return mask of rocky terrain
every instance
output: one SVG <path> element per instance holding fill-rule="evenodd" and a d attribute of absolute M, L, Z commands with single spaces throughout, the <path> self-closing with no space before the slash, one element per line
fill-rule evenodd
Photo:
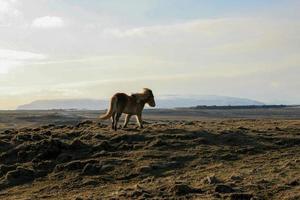
<path fill-rule="evenodd" d="M 71 199 L 75 200 L 98 199 L 233 199 L 239 200 L 256 199 L 300 199 L 300 120 L 259 119 L 219 119 L 217 120 L 153 120 L 148 122 L 142 130 L 136 128 L 133 124 L 126 129 L 115 132 L 111 130 L 109 126 L 93 120 L 84 120 L 78 123 L 61 125 L 55 124 L 37 125 L 20 128 L 3 129 L 0 133 L 0 199 Z"/>

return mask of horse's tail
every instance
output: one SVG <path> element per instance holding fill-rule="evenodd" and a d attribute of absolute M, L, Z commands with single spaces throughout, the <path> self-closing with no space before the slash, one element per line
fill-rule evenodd
<path fill-rule="evenodd" d="M 108 110 L 105 115 L 100 116 L 100 120 L 101 119 L 105 120 L 110 118 L 111 117 L 112 117 L 114 111 L 116 110 L 117 106 L 117 97 L 115 96 L 113 97 L 112 97 L 110 102 L 110 106 Z"/>

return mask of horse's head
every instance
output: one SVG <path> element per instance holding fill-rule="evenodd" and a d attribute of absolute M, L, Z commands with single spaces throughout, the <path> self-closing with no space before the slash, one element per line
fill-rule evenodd
<path fill-rule="evenodd" d="M 156 105 L 154 97 L 152 90 L 148 89 L 149 88 L 145 88 L 144 87 L 143 92 L 145 96 L 146 102 L 149 106 L 153 107 L 157 106 Z"/>

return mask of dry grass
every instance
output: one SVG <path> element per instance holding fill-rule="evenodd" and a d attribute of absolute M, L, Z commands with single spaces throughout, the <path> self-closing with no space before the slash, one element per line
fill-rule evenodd
<path fill-rule="evenodd" d="M 44 126 L 35 125 L 30 128 L 18 128 L 4 131 L 0 134 L 1 150 L 0 160 L 1 164 L 0 199 L 152 199 L 186 199 L 300 199 L 300 120 L 248 119 L 249 120 L 227 119 L 225 120 L 180 121 L 152 121 L 142 130 L 131 128 L 114 132 L 107 125 L 89 121 L 85 121 L 72 125 L 54 125 Z"/>

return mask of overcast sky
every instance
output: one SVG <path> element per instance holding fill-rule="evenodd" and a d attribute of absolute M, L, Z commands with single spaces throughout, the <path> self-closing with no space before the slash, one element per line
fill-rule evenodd
<path fill-rule="evenodd" d="M 269 103 L 300 103 L 300 0 L 253 0 L 249 1 L 223 0 L 126 0 L 0 0 L 0 109 L 14 109 L 18 105 L 41 99 L 82 98 L 108 98 L 119 90 L 128 93 L 138 91 L 143 87 L 152 88 L 156 96 L 171 94 L 182 95 L 222 95 L 249 98 Z"/>

